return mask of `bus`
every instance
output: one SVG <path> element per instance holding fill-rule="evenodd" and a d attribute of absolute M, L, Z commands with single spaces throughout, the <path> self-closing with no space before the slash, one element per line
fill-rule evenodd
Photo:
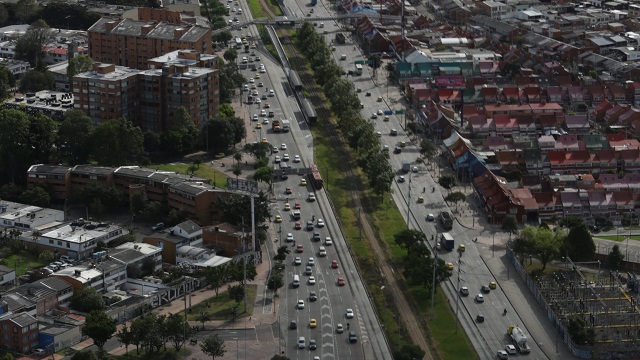
<path fill-rule="evenodd" d="M 314 188 L 318 190 L 322 188 L 323 186 L 323 181 L 321 177 L 320 172 L 315 164 L 311 164 L 313 165 L 310 165 L 311 173 L 309 174 L 311 182 Z"/>
<path fill-rule="evenodd" d="M 362 75 L 363 71 L 363 68 L 361 64 L 356 64 L 355 67 L 356 71 L 355 69 L 355 74 L 358 75 Z"/>
<path fill-rule="evenodd" d="M 235 48 L 237 49 L 241 49 L 243 44 L 241 39 L 239 37 L 235 39 Z"/>

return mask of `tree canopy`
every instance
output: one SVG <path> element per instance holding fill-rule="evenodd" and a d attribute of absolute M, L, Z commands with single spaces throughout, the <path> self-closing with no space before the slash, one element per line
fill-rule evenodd
<path fill-rule="evenodd" d="M 82 288 L 75 291 L 73 296 L 71 300 L 71 308 L 75 310 L 87 313 L 94 311 L 104 310 L 105 305 L 101 295 L 93 288 Z"/>
<path fill-rule="evenodd" d="M 86 318 L 85 325 L 83 329 L 84 334 L 92 338 L 96 346 L 102 351 L 105 343 L 111 338 L 116 331 L 116 321 L 112 319 L 109 315 L 102 311 L 95 310 L 90 312 Z"/>
<path fill-rule="evenodd" d="M 565 250 L 569 256 L 574 261 L 587 261 L 592 260 L 596 250 L 596 246 L 591 234 L 586 225 L 583 222 L 582 224 L 572 227 L 565 239 Z"/>

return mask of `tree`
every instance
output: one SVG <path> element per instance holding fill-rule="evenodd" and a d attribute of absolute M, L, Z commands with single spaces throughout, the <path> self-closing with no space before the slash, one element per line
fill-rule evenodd
<path fill-rule="evenodd" d="M 279 355 L 277 354 L 273 356 L 270 360 L 290 360 L 290 358 L 286 356 L 282 355 Z"/>
<path fill-rule="evenodd" d="M 82 54 L 78 54 L 69 60 L 67 70 L 67 75 L 72 84 L 72 79 L 75 75 L 84 73 L 90 71 L 93 67 L 93 60 L 89 57 Z"/>
<path fill-rule="evenodd" d="M 225 64 L 221 58 L 220 60 L 219 68 L 220 90 L 220 103 L 230 103 L 232 98 L 236 96 L 236 90 L 246 81 L 245 77 L 241 74 L 237 65 L 235 62 L 229 62 Z"/>
<path fill-rule="evenodd" d="M 221 266 L 209 267 L 205 269 L 205 277 L 209 286 L 214 289 L 217 297 L 218 293 L 220 287 L 225 283 L 228 276 L 228 265 L 219 265 Z"/>
<path fill-rule="evenodd" d="M 274 175 L 273 168 L 269 166 L 265 166 L 257 169 L 254 173 L 253 177 L 255 181 L 262 181 L 270 185 L 272 183 Z"/>
<path fill-rule="evenodd" d="M 21 195 L 21 202 L 41 207 L 47 207 L 51 204 L 51 199 L 49 194 L 46 190 L 39 186 L 36 186 L 32 188 L 25 190 Z"/>
<path fill-rule="evenodd" d="M 85 321 L 85 325 L 83 330 L 84 334 L 92 338 L 95 344 L 102 353 L 104 345 L 113 335 L 116 331 L 116 321 L 104 312 L 95 310 L 90 312 Z"/>
<path fill-rule="evenodd" d="M 620 269 L 624 261 L 624 256 L 621 252 L 619 246 L 618 244 L 614 245 L 608 256 L 607 263 L 608 263 L 608 267 L 612 270 L 616 270 Z"/>
<path fill-rule="evenodd" d="M 38 260 L 41 262 L 46 263 L 50 263 L 54 261 L 55 260 L 55 256 L 53 252 L 46 250 L 45 250 L 38 255 Z"/>
<path fill-rule="evenodd" d="M 538 256 L 543 266 L 543 271 L 546 267 L 546 264 L 551 260 L 559 256 L 561 247 L 564 242 L 564 240 L 566 233 L 559 228 L 552 230 L 547 227 L 540 227 L 526 226 L 520 233 L 519 237 L 514 244 L 514 251 L 521 255 L 521 260 L 525 253 L 534 254 Z"/>
<path fill-rule="evenodd" d="M 22 174 L 26 174 L 27 167 L 30 162 L 29 157 L 31 150 L 29 146 L 29 122 L 27 116 L 24 112 L 17 110 L 0 110 L 0 178 L 8 179 L 15 184 L 16 180 L 24 178 Z"/>
<path fill-rule="evenodd" d="M 565 250 L 570 258 L 574 261 L 578 262 L 581 261 L 587 261 L 592 260 L 596 250 L 596 246 L 586 225 L 583 223 L 572 228 L 571 229 L 565 239 Z"/>
<path fill-rule="evenodd" d="M 219 112 L 220 117 L 228 119 L 231 118 L 235 118 L 235 111 L 231 105 L 227 103 L 225 103 L 220 105 Z"/>
<path fill-rule="evenodd" d="M 97 360 L 95 353 L 90 350 L 85 350 L 87 351 L 80 351 L 75 353 L 71 358 L 71 360 Z"/>
<path fill-rule="evenodd" d="M 216 357 L 221 357 L 225 355 L 226 351 L 223 339 L 217 334 L 213 334 L 205 338 L 200 345 L 201 350 L 206 354 L 210 356 L 215 360 Z"/>
<path fill-rule="evenodd" d="M 204 312 L 202 312 L 196 316 L 196 320 L 202 323 L 202 328 L 204 331 L 205 327 L 205 323 L 213 319 L 210 313 Z"/>
<path fill-rule="evenodd" d="M 54 79 L 52 74 L 47 70 L 42 71 L 35 69 L 26 72 L 22 77 L 19 83 L 19 91 L 23 92 L 36 92 L 44 90 L 52 90 L 54 87 Z"/>
<path fill-rule="evenodd" d="M 237 179 L 242 173 L 242 169 L 237 165 L 236 164 L 233 168 L 233 173 L 236 177 Z"/>
<path fill-rule="evenodd" d="M 229 286 L 227 292 L 228 290 L 229 297 L 235 301 L 237 303 L 238 303 L 242 302 L 244 298 L 245 292 L 243 285 L 239 284 L 237 285 Z"/>
<path fill-rule="evenodd" d="M 0 8 L 0 25 L 4 26 L 7 21 L 8 17 L 9 17 L 9 13 L 5 5 L 1 3 Z"/>
<path fill-rule="evenodd" d="M 15 42 L 15 59 L 28 61 L 32 68 L 39 70 L 44 70 L 44 56 L 43 49 L 49 41 L 52 33 L 48 25 L 42 20 L 38 20 L 30 25 L 24 35 L 18 38 Z"/>
<path fill-rule="evenodd" d="M 443 187 L 447 189 L 449 189 L 455 185 L 455 179 L 453 176 L 449 175 L 443 175 L 445 176 L 441 176 L 438 180 L 438 183 Z"/>
<path fill-rule="evenodd" d="M 230 124 L 233 131 L 233 144 L 231 145 L 234 145 L 241 142 L 245 137 L 246 139 L 246 127 L 243 119 L 242 119 L 238 117 L 231 117 L 233 118 L 228 118 L 228 120 Z"/>
<path fill-rule="evenodd" d="M 284 286 L 284 279 L 282 274 L 278 273 L 272 275 L 269 279 L 267 283 L 267 288 L 272 291 L 276 294 L 278 289 Z"/>
<path fill-rule="evenodd" d="M 237 58 L 238 54 L 236 50 L 234 49 L 229 49 L 224 52 L 223 57 L 226 60 L 230 62 L 235 62 L 235 61 Z"/>
<path fill-rule="evenodd" d="M 39 10 L 39 4 L 34 0 L 19 0 L 14 7 L 14 13 L 15 15 L 21 23 L 28 23 L 35 18 Z"/>
<path fill-rule="evenodd" d="M 282 245 L 284 246 L 280 246 L 277 250 L 277 254 L 274 256 L 274 260 L 279 261 L 284 261 L 286 258 L 287 254 L 291 253 L 287 245 Z"/>
<path fill-rule="evenodd" d="M 405 229 L 394 235 L 394 240 L 397 245 L 406 250 L 408 255 L 409 255 L 421 245 L 427 242 L 426 235 L 422 231 L 410 229 Z"/>
<path fill-rule="evenodd" d="M 103 310 L 105 307 L 105 305 L 101 295 L 93 288 L 83 288 L 75 291 L 75 292 L 71 300 L 71 308 L 75 310 L 87 313 L 94 311 Z"/>
<path fill-rule="evenodd" d="M 122 192 L 112 185 L 108 187 L 97 183 L 90 183 L 80 189 L 77 194 L 75 194 L 72 200 L 75 202 L 83 204 L 88 207 L 93 211 L 97 211 L 96 206 L 96 202 L 98 202 L 103 211 L 106 210 L 111 212 L 119 209 L 123 201 Z"/>
<path fill-rule="evenodd" d="M 423 359 L 425 354 L 424 350 L 418 346 L 413 344 L 403 344 L 401 348 L 392 355 L 395 360 L 406 360 Z"/>
<path fill-rule="evenodd" d="M 243 148 L 243 149 L 246 153 L 250 154 L 256 158 L 257 159 L 266 158 L 267 154 L 271 151 L 271 145 L 267 143 L 259 142 L 255 143 L 246 144 Z"/>
<path fill-rule="evenodd" d="M 434 157 L 437 151 L 436 147 L 433 142 L 425 138 L 424 137 L 421 141 L 420 146 L 420 152 L 425 158 L 430 159 Z"/>
<path fill-rule="evenodd" d="M 65 112 L 64 118 L 58 129 L 58 133 L 56 145 L 59 150 L 60 156 L 64 157 L 68 164 L 71 165 L 86 163 L 88 162 L 88 156 L 89 140 L 91 136 L 93 126 L 90 118 L 81 110 L 72 109 Z"/>
<path fill-rule="evenodd" d="M 164 326 L 166 330 L 166 338 L 170 339 L 175 350 L 178 351 L 183 347 L 187 339 L 190 338 L 193 333 L 193 329 L 189 326 L 188 322 L 185 321 L 183 317 L 177 314 L 171 314 L 166 318 Z"/>
<path fill-rule="evenodd" d="M 509 234 L 510 238 L 513 233 L 517 233 L 518 229 L 518 225 L 517 221 L 515 217 L 511 215 L 508 215 L 503 218 L 501 226 L 501 229 Z"/>
<path fill-rule="evenodd" d="M 12 72 L 8 70 L 7 66 L 0 65 L 0 95 L 3 99 L 9 96 L 8 90 L 16 85 L 15 77 Z M 4 6 L 0 4 L 0 16 L 2 16 L 2 10 Z"/>
<path fill-rule="evenodd" d="M 198 146 L 200 138 L 200 132 L 191 117 L 188 111 L 184 106 L 180 106 L 177 110 L 175 115 L 170 124 L 167 132 L 162 135 L 169 134 L 169 136 L 161 136 L 161 142 L 164 148 L 173 148 L 173 153 L 180 153 L 193 151 Z M 178 145 L 172 145 L 172 142 L 176 144 Z"/>
<path fill-rule="evenodd" d="M 205 125 L 206 129 L 202 131 L 208 138 L 208 142 L 214 151 L 224 151 L 234 145 L 234 129 L 229 119 L 219 117 L 210 119 Z"/>
<path fill-rule="evenodd" d="M 133 334 L 130 329 L 130 327 L 127 327 L 126 322 L 117 332 L 115 335 L 119 342 L 125 345 L 125 351 L 126 351 L 125 355 L 129 354 L 128 353 L 128 346 L 133 343 L 134 339 L 133 338 Z"/>
<path fill-rule="evenodd" d="M 31 154 L 31 158 L 34 163 L 51 163 L 51 156 L 54 145 L 57 128 L 57 124 L 49 117 L 41 114 L 28 115 L 29 125 L 29 145 L 32 149 Z"/>
<path fill-rule="evenodd" d="M 376 151 L 373 155 L 369 157 L 365 170 L 367 174 L 369 185 L 372 189 L 374 193 L 380 197 L 382 202 L 384 199 L 383 194 L 389 191 L 395 175 L 387 157 L 382 152 Z"/>
<path fill-rule="evenodd" d="M 92 145 L 91 150 L 92 157 L 101 165 L 106 166 L 118 166 L 128 164 L 131 159 L 143 152 L 143 139 L 142 132 L 140 128 L 124 118 L 106 121 L 95 128 L 91 136 L 91 141 Z"/>
<path fill-rule="evenodd" d="M 466 195 L 464 193 L 460 192 L 454 192 L 449 194 L 445 197 L 445 201 L 449 202 L 453 202 L 456 206 L 456 210 L 457 208 L 457 204 L 459 201 L 463 201 L 466 199 Z"/>

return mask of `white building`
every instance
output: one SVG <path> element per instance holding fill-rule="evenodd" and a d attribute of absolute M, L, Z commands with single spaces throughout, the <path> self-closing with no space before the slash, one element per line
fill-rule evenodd
<path fill-rule="evenodd" d="M 64 220 L 64 211 L 45 208 L 0 200 L 0 228 L 15 228 L 24 232 L 38 229 L 42 227 L 61 224 Z"/>
<path fill-rule="evenodd" d="M 128 234 L 128 231 L 118 226 L 106 224 L 93 224 L 89 223 L 81 226 L 75 226 L 71 223 L 43 233 L 38 237 L 31 239 L 32 243 L 48 249 L 61 255 L 66 255 L 73 259 L 83 260 L 91 256 L 100 240 L 106 244 L 111 241 Z"/>
<path fill-rule="evenodd" d="M 146 243 L 139 243 L 127 242 L 109 251 L 109 256 L 115 259 L 122 261 L 128 265 L 133 265 L 141 268 L 146 258 L 152 258 L 155 264 L 154 271 L 162 269 L 162 248 Z"/>
<path fill-rule="evenodd" d="M 92 287 L 99 291 L 112 291 L 118 288 L 127 281 L 126 272 L 126 264 L 116 259 L 105 257 L 95 265 L 81 266 L 75 266 L 57 271 L 53 275 L 61 278 L 61 279 L 70 283 L 75 287 L 81 288 Z"/>
<path fill-rule="evenodd" d="M 202 228 L 192 220 L 187 220 L 170 229 L 170 234 L 182 237 L 188 240 L 188 243 L 193 246 L 197 246 L 202 244 Z"/>
<path fill-rule="evenodd" d="M 16 271 L 4 265 L 0 265 L 0 286 L 6 286 L 8 287 L 13 285 L 15 281 L 16 277 Z"/>

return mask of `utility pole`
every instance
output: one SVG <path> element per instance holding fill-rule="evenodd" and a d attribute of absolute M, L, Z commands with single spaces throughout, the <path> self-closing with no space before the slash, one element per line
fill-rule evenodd
<path fill-rule="evenodd" d="M 242 246 L 243 252 L 242 250 L 243 272 L 243 282 L 244 304 L 244 311 L 246 314 L 247 310 L 247 298 L 246 283 L 247 279 L 246 275 L 247 275 L 246 265 L 247 261 L 246 256 L 246 242 L 244 230 L 244 217 L 242 217 Z M 253 204 L 253 197 L 252 195 L 251 200 L 252 206 Z M 253 205 L 252 208 L 253 210 Z"/>
<path fill-rule="evenodd" d="M 462 253 L 463 252 L 458 249 L 459 257 L 458 266 L 457 287 L 456 292 L 457 290 L 456 299 L 456 333 L 458 333 L 459 322 L 458 317 L 459 306 L 460 292 L 460 280 L 461 266 L 462 262 L 461 261 Z"/>
<path fill-rule="evenodd" d="M 435 313 L 434 309 L 435 303 L 435 290 L 436 274 L 438 263 L 438 253 L 434 244 L 434 263 L 433 272 L 431 298 L 431 309 L 432 315 L 433 317 Z M 436 237 L 436 243 L 437 241 L 437 235 Z"/>
<path fill-rule="evenodd" d="M 407 228 L 410 229 L 410 212 L 411 194 L 411 178 L 412 174 L 410 171 L 409 175 L 409 179 L 408 183 L 409 187 L 407 203 Z"/>

